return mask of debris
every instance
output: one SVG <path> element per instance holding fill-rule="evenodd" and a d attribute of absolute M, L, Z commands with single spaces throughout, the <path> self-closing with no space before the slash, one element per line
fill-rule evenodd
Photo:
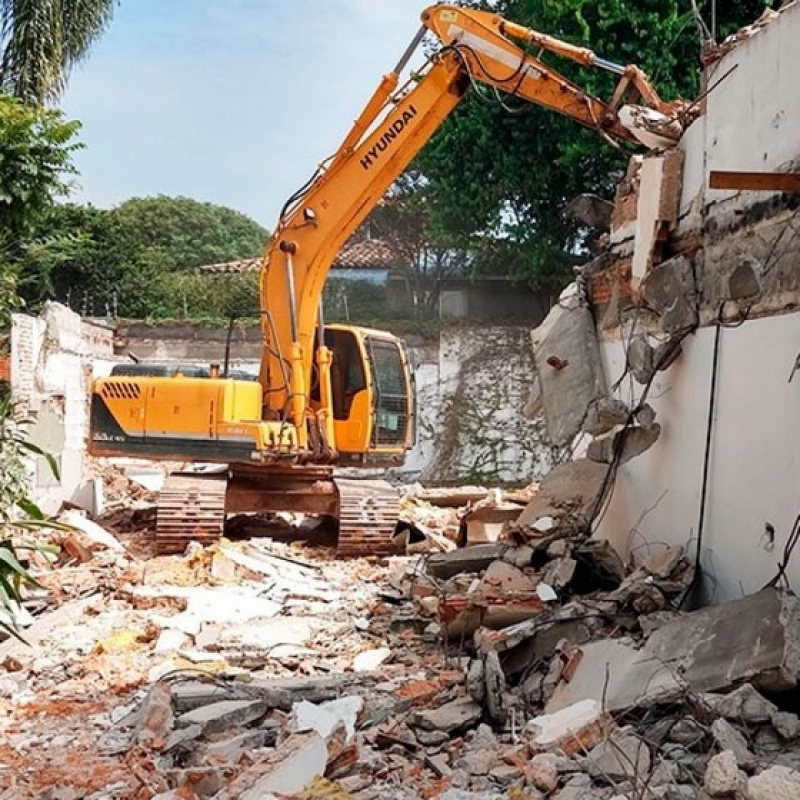
<path fill-rule="evenodd" d="M 317 778 L 324 774 L 328 758 L 327 748 L 323 739 L 318 733 L 311 731 L 292 735 L 261 760 L 257 760 L 254 765 L 238 775 L 223 796 L 227 800 L 264 800 L 274 794 L 292 795 L 302 792 Z"/>
<path fill-rule="evenodd" d="M 748 779 L 747 784 L 747 794 L 748 800 L 796 800 L 800 795 L 800 772 L 781 766 L 772 766 L 759 774 Z"/>
<path fill-rule="evenodd" d="M 415 713 L 412 718 L 412 725 L 428 730 L 437 730 L 452 733 L 472 726 L 480 720 L 482 713 L 481 707 L 469 698 L 453 701 L 433 710 L 420 711 Z"/>
<path fill-rule="evenodd" d="M 588 698 L 554 713 L 539 716 L 529 721 L 525 727 L 525 732 L 533 749 L 540 751 L 561 751 L 568 755 L 590 750 L 613 728 L 613 721 L 610 715 L 602 710 L 601 704 L 597 701 Z"/>
<path fill-rule="evenodd" d="M 704 778 L 704 788 L 711 797 L 723 797 L 735 795 L 742 795 L 747 784 L 747 776 L 738 767 L 734 754 L 730 751 L 724 751 L 710 759 Z"/>
<path fill-rule="evenodd" d="M 382 664 L 390 658 L 392 654 L 390 649 L 386 647 L 381 647 L 364 651 L 358 654 L 354 657 L 352 667 L 354 672 L 370 672 L 375 670 Z"/>
<path fill-rule="evenodd" d="M 188 711 L 177 718 L 176 724 L 179 728 L 199 724 L 204 734 L 218 733 L 234 727 L 243 726 L 261 718 L 269 711 L 269 705 L 262 700 L 252 701 L 226 700 L 203 706 L 192 711 Z"/>
<path fill-rule="evenodd" d="M 641 785 L 650 771 L 651 757 L 647 743 L 638 738 L 631 730 L 621 729 L 615 731 L 606 739 L 597 744 L 583 760 L 590 775 L 595 778 L 613 781 L 633 780 L 634 785 Z"/>
<path fill-rule="evenodd" d="M 441 579 L 447 579 L 462 573 L 481 572 L 494 562 L 502 558 L 504 553 L 508 548 L 508 544 L 499 544 L 480 544 L 461 549 L 448 553 L 440 553 L 432 554 L 427 560 L 425 570 L 429 575 Z"/>

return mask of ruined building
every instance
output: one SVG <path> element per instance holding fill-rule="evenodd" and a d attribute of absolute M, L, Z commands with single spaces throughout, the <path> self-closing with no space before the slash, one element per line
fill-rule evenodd
<path fill-rule="evenodd" d="M 539 384 L 532 400 L 544 411 L 551 440 L 614 469 L 592 523 L 596 534 L 611 541 L 623 557 L 635 556 L 637 548 L 662 542 L 684 546 L 702 566 L 702 599 L 717 602 L 758 590 L 782 570 L 794 586 L 800 576 L 800 560 L 791 558 L 800 494 L 796 432 L 800 416 L 800 260 L 800 95 L 795 84 L 800 73 L 800 5 L 790 2 L 779 12 L 772 11 L 709 54 L 702 111 L 675 149 L 633 157 L 615 200 L 604 251 L 582 270 L 581 276 L 533 336 Z"/>

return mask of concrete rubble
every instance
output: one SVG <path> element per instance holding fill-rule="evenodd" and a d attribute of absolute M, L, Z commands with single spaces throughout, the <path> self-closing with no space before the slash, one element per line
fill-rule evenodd
<path fill-rule="evenodd" d="M 773 588 L 724 605 L 688 612 L 678 609 L 693 584 L 694 566 L 679 548 L 652 547 L 634 563 L 624 563 L 607 542 L 591 539 L 588 525 L 603 488 L 597 464 L 588 460 L 561 466 L 537 489 L 503 495 L 455 490 L 405 500 L 408 524 L 435 527 L 454 547 L 382 559 L 337 559 L 324 547 L 261 538 L 189 547 L 185 555 L 153 557 L 151 532 L 132 530 L 115 510 L 116 527 L 75 518 L 75 529 L 51 534 L 62 549 L 53 567 L 33 560 L 43 588 L 30 594 L 30 648 L 12 639 L 0 643 L 0 798 L 106 799 L 123 798 L 354 798 L 517 798 L 785 798 L 800 798 L 800 720 L 794 711 L 800 665 L 798 600 Z M 469 544 L 463 522 L 477 504 L 517 504 L 492 541 Z"/>

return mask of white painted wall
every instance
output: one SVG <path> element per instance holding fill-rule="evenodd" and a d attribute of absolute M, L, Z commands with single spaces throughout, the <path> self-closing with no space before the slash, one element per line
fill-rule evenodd
<path fill-rule="evenodd" d="M 786 168 L 800 157 L 800 92 L 797 87 L 800 74 L 800 3 L 786 9 L 777 20 L 765 26 L 749 39 L 740 43 L 707 71 L 708 85 L 721 81 L 707 96 L 705 114 L 690 127 L 680 145 L 686 155 L 681 206 L 682 216 L 688 213 L 699 194 L 704 193 L 706 205 L 720 207 L 710 213 L 729 214 L 733 209 L 770 197 L 770 192 L 739 192 L 707 189 L 709 172 L 713 170 L 732 171 L 777 171 Z M 682 227 L 692 227 L 698 220 L 689 216 Z"/>
<path fill-rule="evenodd" d="M 800 372 L 790 384 L 787 380 L 800 350 L 800 313 L 749 321 L 739 328 L 722 328 L 701 563 L 707 579 L 704 587 L 710 600 L 730 599 L 761 588 L 776 572 L 776 566 L 800 508 L 800 451 L 797 434 L 800 429 Z M 683 354 L 668 371 L 659 374 L 649 395 L 662 428 L 661 438 L 649 451 L 620 468 L 613 496 L 598 529 L 598 535 L 611 540 L 624 555 L 640 555 L 663 542 L 681 544 L 696 552 L 715 330 L 705 327 L 685 342 Z M 624 372 L 624 347 L 619 341 L 603 343 L 601 350 L 611 383 Z M 800 549 L 787 571 L 794 588 L 800 587 Z M 641 387 L 626 380 L 620 396 L 629 401 L 638 399 Z M 766 521 L 776 529 L 775 549 L 769 549 L 764 531 Z"/>
<path fill-rule="evenodd" d="M 93 360 L 96 356 L 100 364 L 112 355 L 112 332 L 83 322 L 77 314 L 58 304 L 48 302 L 39 318 L 19 314 L 13 315 L 11 384 L 15 401 L 37 418 L 30 430 L 31 440 L 52 454 L 59 465 L 60 475 L 55 478 L 43 458 L 37 458 L 32 465 L 34 498 L 47 513 L 55 513 L 64 500 L 91 505 L 93 490 L 88 491 L 85 464 L 86 437 L 88 432 L 89 388 L 93 370 Z"/>

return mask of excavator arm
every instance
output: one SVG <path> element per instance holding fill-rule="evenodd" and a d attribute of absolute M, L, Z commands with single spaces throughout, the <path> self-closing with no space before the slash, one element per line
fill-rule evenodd
<path fill-rule="evenodd" d="M 640 129 L 624 123 L 623 104 L 633 104 L 640 113 L 626 116 L 650 127 L 644 132 L 666 147 L 679 138 L 688 108 L 682 102 L 664 103 L 638 67 L 613 64 L 593 53 L 508 21 L 495 14 L 439 4 L 422 13 L 422 29 L 393 71 L 386 75 L 336 153 L 320 166 L 312 180 L 289 200 L 268 246 L 261 270 L 260 293 L 264 346 L 260 377 L 264 392 L 265 419 L 287 420 L 295 427 L 300 448 L 308 446 L 308 421 L 313 419 L 317 430 L 334 448 L 336 440 L 332 416 L 331 355 L 325 343 L 321 313 L 321 298 L 326 277 L 339 249 L 455 108 L 472 84 L 480 84 L 560 113 L 614 141 L 637 144 L 642 138 Z M 617 87 L 609 103 L 594 97 L 543 62 L 545 52 L 620 75 Z M 427 31 L 431 31 L 441 44 L 420 71 L 400 87 L 400 74 Z M 317 400 L 310 402 L 313 379 Z M 525 49 L 531 46 L 539 49 L 535 55 Z"/>

